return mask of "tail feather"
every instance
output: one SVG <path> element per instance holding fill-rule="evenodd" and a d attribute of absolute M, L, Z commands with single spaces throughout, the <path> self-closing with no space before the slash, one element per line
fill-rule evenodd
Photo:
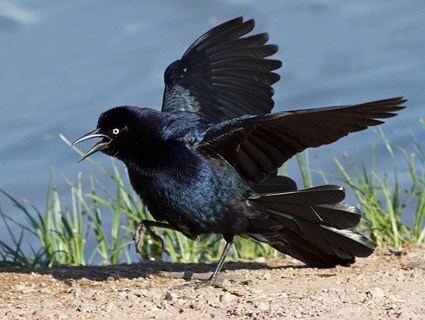
<path fill-rule="evenodd" d="M 329 185 L 327 186 L 316 187 L 297 191 L 282 193 L 272 193 L 261 195 L 255 202 L 267 208 L 272 218 L 278 220 L 282 215 L 289 214 L 292 216 L 304 219 L 311 222 L 341 229 L 355 227 L 359 222 L 361 217 L 361 213 L 359 209 L 348 204 L 340 203 L 345 198 L 345 192 L 342 187 Z"/>
<path fill-rule="evenodd" d="M 256 239 L 269 244 L 278 250 L 304 262 L 309 265 L 320 267 L 330 267 L 338 264 L 348 265 L 354 262 L 356 257 L 367 257 L 374 251 L 374 245 L 365 237 L 347 229 L 356 226 L 360 220 L 361 216 L 360 210 L 353 206 L 341 202 L 345 196 L 344 188 L 337 186 L 328 185 L 303 190 L 278 193 L 269 193 L 260 195 L 251 201 L 260 208 L 261 216 L 261 229 L 256 229 L 255 218 L 251 221 L 252 227 L 248 235 Z"/>
<path fill-rule="evenodd" d="M 343 187 L 331 185 L 325 185 L 323 186 L 315 187 L 307 189 L 301 190 L 296 190 L 291 192 L 279 193 L 269 193 L 260 195 L 258 201 L 268 203 L 282 203 L 284 204 L 293 203 L 297 204 L 301 202 L 311 204 L 333 204 L 341 202 L 345 197 L 345 191 Z"/>

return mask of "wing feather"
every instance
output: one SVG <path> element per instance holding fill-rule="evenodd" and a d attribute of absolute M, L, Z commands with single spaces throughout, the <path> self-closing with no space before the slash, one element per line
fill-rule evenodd
<path fill-rule="evenodd" d="M 245 36 L 253 30 L 255 24 L 253 19 L 245 21 L 240 16 L 217 26 L 198 38 L 186 51 L 180 60 L 174 62 L 168 66 L 164 76 L 165 86 L 162 110 L 169 112 L 179 111 L 196 112 L 202 116 L 214 121 L 224 120 L 248 114 L 262 114 L 269 113 L 274 105 L 272 97 L 274 93 L 272 85 L 279 80 L 280 76 L 272 71 L 281 67 L 281 61 L 267 58 L 277 52 L 278 48 L 276 45 L 267 44 L 268 33 Z"/>
<path fill-rule="evenodd" d="M 300 110 L 255 116 L 246 116 L 219 123 L 208 130 L 197 148 L 213 156 L 218 154 L 228 160 L 247 180 L 257 183 L 274 173 L 283 163 L 296 154 L 310 147 L 316 147 L 333 142 L 350 133 L 363 130 L 370 126 L 374 126 L 383 123 L 380 119 L 385 119 L 396 115 L 396 112 L 404 108 L 403 104 L 407 102 L 402 97 L 398 97 L 349 106 L 340 106 Z"/>

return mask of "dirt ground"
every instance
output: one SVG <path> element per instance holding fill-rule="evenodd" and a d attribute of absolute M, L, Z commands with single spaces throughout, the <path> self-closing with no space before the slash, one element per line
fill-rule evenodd
<path fill-rule="evenodd" d="M 208 277 L 215 265 L 198 265 L 145 262 L 139 264 L 104 267 L 70 267 L 29 272 L 14 269 L 0 270 L 0 319 L 209 319 L 357 319 L 425 319 L 425 250 L 414 250 L 395 254 L 388 251 L 381 251 L 366 259 L 359 259 L 354 266 L 329 269 L 307 268 L 291 258 L 269 261 L 227 263 L 216 287 L 198 287 L 200 280 Z"/>

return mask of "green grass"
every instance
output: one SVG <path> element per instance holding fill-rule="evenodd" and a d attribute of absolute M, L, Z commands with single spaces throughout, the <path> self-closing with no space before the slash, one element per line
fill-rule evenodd
<path fill-rule="evenodd" d="M 138 222 L 143 219 L 152 219 L 147 209 L 128 185 L 124 168 L 112 161 L 112 170 L 104 167 L 90 159 L 87 159 L 99 175 L 89 177 L 85 184 L 80 173 L 73 182 L 63 177 L 67 184 L 67 191 L 61 195 L 56 187 L 53 171 L 51 175 L 45 207 L 41 210 L 24 203 L 0 188 L 1 193 L 14 204 L 22 216 L 18 219 L 0 209 L 0 216 L 8 241 L 0 238 L 0 266 L 21 266 L 29 268 L 44 267 L 53 267 L 61 265 L 75 265 L 131 263 L 138 259 L 129 243 Z M 348 188 L 347 192 L 355 195 L 357 203 L 364 212 L 364 218 L 358 228 L 362 232 L 367 234 L 380 246 L 400 247 L 407 245 L 425 245 L 425 154 L 418 142 L 412 137 L 413 152 L 390 144 L 381 131 L 381 137 L 394 164 L 390 170 L 381 168 L 374 162 L 369 169 L 363 161 L 355 161 L 347 155 L 341 157 L 331 156 L 339 172 L 338 176 L 331 176 L 319 170 L 312 170 L 307 152 L 296 157 L 303 185 L 307 187 L 313 186 L 313 180 L 327 183 L 343 182 Z M 204 235 L 195 240 L 188 239 L 178 232 L 158 228 L 154 231 L 163 238 L 166 248 L 147 235 L 143 240 L 141 251 L 144 259 L 163 259 L 174 262 L 203 262 L 214 261 L 218 259 L 224 246 L 223 240 L 217 235 Z M 231 254 L 233 259 L 253 259 L 259 257 L 275 257 L 279 255 L 274 249 L 261 243 L 238 237 Z M 406 172 L 409 179 L 408 188 L 401 190 L 399 177 L 406 177 Z M 403 222 L 403 216 L 413 216 L 413 225 L 408 225 Z M 403 159 L 404 166 L 398 168 L 395 164 L 399 156 Z M 88 243 L 96 243 L 89 247 Z M 63 136 L 64 142 L 69 143 Z"/>
<path fill-rule="evenodd" d="M 355 160 L 347 153 L 340 157 L 333 155 L 331 157 L 338 170 L 338 175 L 326 174 L 320 170 L 312 170 L 309 164 L 308 153 L 301 154 L 296 157 L 304 186 L 309 187 L 313 186 L 312 174 L 317 174 L 323 183 L 329 183 L 329 178 L 334 183 L 342 182 L 348 188 L 347 192 L 355 195 L 357 205 L 363 210 L 363 218 L 357 230 L 368 235 L 378 246 L 383 247 L 421 246 L 425 244 L 425 153 L 420 144 L 412 134 L 411 146 L 413 150 L 409 152 L 403 147 L 391 144 L 382 131 L 378 130 L 381 139 L 385 145 L 387 154 L 380 154 L 380 158 L 391 158 L 392 168 L 382 168 L 376 161 L 375 150 L 371 150 L 372 163 L 367 165 L 363 160 Z M 400 179 L 401 177 L 409 179 L 403 185 L 408 186 L 402 189 Z M 413 218 L 413 222 L 410 226 L 404 222 L 409 216 Z M 396 163 L 402 163 L 402 166 L 396 166 Z M 421 121 L 425 128 L 425 121 Z"/>
<path fill-rule="evenodd" d="M 134 249 L 130 242 L 138 222 L 143 219 L 153 219 L 134 191 L 125 184 L 125 169 L 113 161 L 111 171 L 90 159 L 87 159 L 100 175 L 99 177 L 90 176 L 88 185 L 84 185 L 81 173 L 73 182 L 65 178 L 68 187 L 65 195 L 59 195 L 52 172 L 51 176 L 45 209 L 41 211 L 34 207 L 27 206 L 0 188 L 0 193 L 10 200 L 25 218 L 24 225 L 0 209 L 0 215 L 8 235 L 12 239 L 11 245 L 0 239 L 0 265 L 18 265 L 31 268 L 40 266 L 51 267 L 62 265 L 77 265 L 130 263 L 139 260 L 135 255 L 130 254 Z M 192 241 L 180 233 L 166 229 L 156 228 L 155 232 L 163 238 L 165 246 L 163 251 L 162 245 L 147 235 L 140 246 L 144 259 L 163 259 L 174 262 L 202 262 L 218 260 L 225 243 L 219 235 L 206 235 Z M 235 248 L 232 253 L 233 258 L 252 259 L 257 257 L 275 255 L 275 250 L 265 245 L 241 238 L 237 238 Z M 25 250 L 24 235 L 29 235 L 38 244 Z M 97 244 L 94 248 L 89 248 L 87 244 L 90 238 Z M 20 230 L 19 236 L 15 235 L 16 229 Z M 108 180 L 102 184 L 100 178 Z M 112 221 L 107 226 L 104 221 Z M 69 141 L 62 137 L 69 146 Z M 109 191 L 112 184 L 114 191 Z M 69 201 L 64 200 L 65 196 Z"/>

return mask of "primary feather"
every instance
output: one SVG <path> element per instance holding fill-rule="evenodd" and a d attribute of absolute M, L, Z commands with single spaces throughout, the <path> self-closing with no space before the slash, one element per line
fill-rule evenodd
<path fill-rule="evenodd" d="M 174 62 L 168 66 L 164 76 L 165 86 L 162 111 L 196 112 L 209 120 L 221 120 L 248 114 L 262 114 L 270 112 L 274 105 L 272 98 L 274 91 L 271 85 L 279 80 L 280 76 L 272 71 L 281 67 L 281 61 L 265 58 L 276 53 L 278 49 L 277 45 L 266 44 L 269 36 L 265 33 L 247 36 L 255 26 L 254 20 L 243 21 L 243 18 L 239 17 L 224 23 L 210 30 L 195 41 L 186 51 L 180 60 Z"/>

